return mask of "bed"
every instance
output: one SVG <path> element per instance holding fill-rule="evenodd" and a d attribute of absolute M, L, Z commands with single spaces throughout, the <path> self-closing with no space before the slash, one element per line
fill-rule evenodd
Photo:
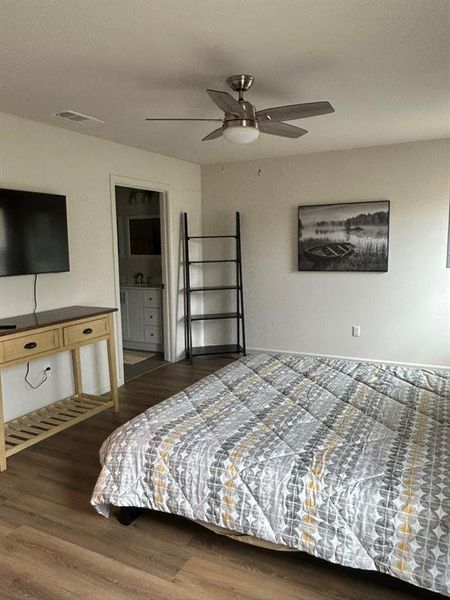
<path fill-rule="evenodd" d="M 242 358 L 152 408 L 120 427 L 104 443 L 100 452 L 102 468 L 92 498 L 92 505 L 106 517 L 111 506 L 146 508 L 176 514 L 227 531 L 281 547 L 306 552 L 341 565 L 387 573 L 411 583 L 446 595 L 450 594 L 450 372 L 283 353 L 262 353 Z"/>

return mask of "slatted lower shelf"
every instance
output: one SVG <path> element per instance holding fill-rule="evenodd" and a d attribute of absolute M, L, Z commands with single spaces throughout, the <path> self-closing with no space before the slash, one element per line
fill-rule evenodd
<path fill-rule="evenodd" d="M 229 353 L 236 354 L 243 353 L 243 349 L 240 345 L 234 344 L 230 344 L 226 345 L 215 345 L 196 347 L 192 347 L 192 356 L 212 355 L 217 354 L 225 354 Z"/>
<path fill-rule="evenodd" d="M 53 435 L 113 406 L 113 401 L 108 397 L 95 396 L 84 394 L 79 397 L 75 396 L 55 403 L 43 408 L 18 418 L 5 424 L 5 435 L 6 457 L 10 456 Z"/>

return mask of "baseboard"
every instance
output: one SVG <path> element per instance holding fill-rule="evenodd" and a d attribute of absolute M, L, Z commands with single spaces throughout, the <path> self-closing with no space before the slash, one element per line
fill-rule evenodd
<path fill-rule="evenodd" d="M 428 368 L 436 370 L 441 370 L 450 371 L 450 366 L 442 365 L 437 365 L 414 363 L 393 361 L 376 358 L 368 358 L 348 356 L 325 354 L 310 352 L 304 352 L 282 349 L 254 348 L 246 348 L 249 353 L 267 352 L 280 353 L 287 353 L 299 355 L 307 355 L 325 358 L 350 360 L 354 361 L 375 363 L 388 364 L 418 368 Z"/>

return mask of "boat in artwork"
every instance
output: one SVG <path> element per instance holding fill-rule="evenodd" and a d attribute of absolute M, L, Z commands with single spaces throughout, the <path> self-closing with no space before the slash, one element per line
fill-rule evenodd
<path fill-rule="evenodd" d="M 350 255 L 355 251 L 355 245 L 349 242 L 331 242 L 318 245 L 305 249 L 304 253 L 309 260 L 315 262 L 325 262 L 338 260 Z"/>

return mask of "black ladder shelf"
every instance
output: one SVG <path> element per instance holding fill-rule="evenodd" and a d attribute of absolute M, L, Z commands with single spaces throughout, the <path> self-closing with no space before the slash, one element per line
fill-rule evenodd
<path fill-rule="evenodd" d="M 246 354 L 245 324 L 244 315 L 242 272 L 241 240 L 240 223 L 240 214 L 236 211 L 236 233 L 232 235 L 189 236 L 187 213 L 184 213 L 184 274 L 185 296 L 185 322 L 186 356 L 192 361 L 195 356 L 221 354 Z M 213 345 L 194 347 L 192 340 L 192 323 L 198 321 L 221 320 L 225 319 L 236 319 L 236 344 Z M 210 263 L 236 263 L 236 282 L 231 284 L 197 287 L 191 287 L 190 269 L 192 265 L 212 264 Z M 232 312 L 203 314 L 192 315 L 191 310 L 191 294 L 196 292 L 219 291 L 229 291 L 236 290 L 236 310 Z M 196 260 L 191 262 L 189 251 L 189 240 L 217 239 L 234 238 L 236 242 L 236 258 L 232 259 Z"/>

